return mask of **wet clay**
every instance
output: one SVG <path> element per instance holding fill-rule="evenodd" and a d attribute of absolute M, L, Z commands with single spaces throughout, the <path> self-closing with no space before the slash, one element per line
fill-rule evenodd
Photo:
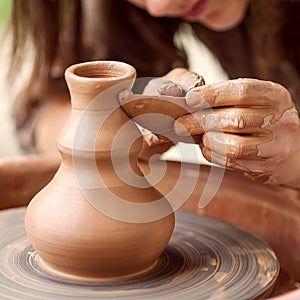
<path fill-rule="evenodd" d="M 66 70 L 66 80 L 70 91 L 72 106 L 71 115 L 58 139 L 57 146 L 62 158 L 61 166 L 51 182 L 33 198 L 26 211 L 25 226 L 28 237 L 45 267 L 52 273 L 54 272 L 60 276 L 75 277 L 81 280 L 88 278 L 100 280 L 116 280 L 138 276 L 154 267 L 159 257 L 166 246 L 172 234 L 174 226 L 174 216 L 172 208 L 164 197 L 146 181 L 137 165 L 137 159 L 142 143 L 140 131 L 119 106 L 118 95 L 124 90 L 130 90 L 137 74 L 132 66 L 120 62 L 102 61 L 95 61 L 72 66 Z"/>
<path fill-rule="evenodd" d="M 150 80 L 144 89 L 143 95 L 133 94 L 130 92 L 120 94 L 119 100 L 124 110 L 130 118 L 134 119 L 138 124 L 156 134 L 167 136 L 174 131 L 174 120 L 184 115 L 187 115 L 195 111 L 186 102 L 185 97 L 186 93 L 192 89 L 205 84 L 203 77 L 195 73 L 183 68 L 176 68 L 162 77 Z"/>
<path fill-rule="evenodd" d="M 299 156 L 300 148 L 299 138 L 300 134 L 300 126 L 299 117 L 290 94 L 283 86 L 273 82 L 251 79 L 238 79 L 197 87 L 187 93 L 186 98 L 187 104 L 198 111 L 179 117 L 176 121 L 174 127 L 176 134 L 183 136 L 188 135 L 203 134 L 201 147 L 204 155 L 208 160 L 221 165 L 244 172 L 246 176 L 256 181 L 262 181 L 270 183 L 281 184 L 293 187 L 300 187 L 299 180 L 296 176 L 297 172 L 295 169 L 294 177 L 286 171 L 296 163 Z"/>

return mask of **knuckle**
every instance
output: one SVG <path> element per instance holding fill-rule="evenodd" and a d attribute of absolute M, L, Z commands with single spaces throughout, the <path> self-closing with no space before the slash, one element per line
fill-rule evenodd
<path fill-rule="evenodd" d="M 246 145 L 246 144 L 241 141 L 239 141 L 231 142 L 233 141 L 229 142 L 228 152 L 227 155 L 231 158 L 238 158 L 247 156 L 249 153 L 248 154 L 248 149 Z"/>
<path fill-rule="evenodd" d="M 219 122 L 222 128 L 225 129 L 234 129 L 238 130 L 242 129 L 246 127 L 246 119 L 244 114 L 238 114 L 234 112 L 228 112 L 228 113 L 224 115 L 219 118 Z"/>
<path fill-rule="evenodd" d="M 165 81 L 158 87 L 157 92 L 161 95 L 165 95 L 169 96 L 180 97 L 184 95 L 184 91 L 182 86 L 179 84 L 169 80 L 168 80 L 166 81 Z"/>
<path fill-rule="evenodd" d="M 249 94 L 251 82 L 245 80 L 245 81 L 240 82 L 240 84 L 238 86 L 238 95 L 241 100 L 243 100 L 247 98 L 248 96 L 249 98 Z"/>

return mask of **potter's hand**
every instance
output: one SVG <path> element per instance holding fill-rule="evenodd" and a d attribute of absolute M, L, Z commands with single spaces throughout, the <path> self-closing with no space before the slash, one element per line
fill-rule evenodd
<path fill-rule="evenodd" d="M 33 196 L 43 187 L 49 182 L 57 170 L 59 165 L 59 161 L 56 156 L 36 155 L 26 155 L 14 158 L 4 158 L 0 160 L 0 188 L 1 192 L 0 201 L 0 209 L 4 209 L 12 207 L 27 205 Z"/>
<path fill-rule="evenodd" d="M 178 118 L 175 124 L 175 131 L 178 135 L 193 134 L 203 134 L 201 149 L 204 156 L 209 160 L 224 166 L 242 171 L 252 179 L 286 185 L 292 187 L 300 188 L 300 132 L 299 117 L 289 93 L 283 86 L 272 82 L 253 79 L 239 79 L 197 87 L 186 94 L 187 104 L 198 111 Z"/>
<path fill-rule="evenodd" d="M 119 99 L 123 108 L 130 117 L 143 127 L 149 130 L 141 129 L 144 139 L 143 148 L 140 154 L 140 159 L 147 160 L 154 154 L 160 154 L 168 150 L 174 144 L 179 141 L 194 142 L 199 140 L 198 136 L 186 138 L 178 137 L 174 132 L 173 125 L 176 118 L 186 114 L 191 111 L 184 99 L 185 94 L 191 89 L 204 84 L 203 78 L 197 74 L 184 68 L 176 68 L 165 75 L 165 76 L 153 79 L 148 83 L 144 90 L 142 95 L 124 93 Z"/>

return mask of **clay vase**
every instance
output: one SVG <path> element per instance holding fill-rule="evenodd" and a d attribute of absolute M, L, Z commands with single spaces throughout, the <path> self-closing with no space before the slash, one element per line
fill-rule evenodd
<path fill-rule="evenodd" d="M 73 65 L 67 69 L 65 75 L 71 97 L 72 108 L 71 115 L 56 144 L 62 159 L 59 169 L 51 182 L 34 197 L 28 206 L 25 218 L 25 226 L 28 237 L 37 252 L 40 262 L 45 268 L 62 276 L 69 276 L 81 279 L 113 280 L 133 277 L 153 268 L 172 235 L 174 224 L 174 216 L 172 208 L 166 199 L 146 181 L 137 164 L 138 154 L 141 148 L 142 140 L 140 132 L 119 105 L 118 98 L 119 94 L 129 92 L 137 74 L 132 66 L 120 62 L 104 61 L 96 61 Z"/>

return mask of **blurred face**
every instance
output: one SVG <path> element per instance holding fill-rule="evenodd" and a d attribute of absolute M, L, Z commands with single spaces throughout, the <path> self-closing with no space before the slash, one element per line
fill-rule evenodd
<path fill-rule="evenodd" d="M 151 15 L 157 17 L 179 17 L 190 22 L 199 22 L 212 30 L 221 31 L 227 30 L 233 28 L 241 22 L 243 18 L 248 5 L 249 0 L 127 0 L 138 7 L 146 10 Z"/>

